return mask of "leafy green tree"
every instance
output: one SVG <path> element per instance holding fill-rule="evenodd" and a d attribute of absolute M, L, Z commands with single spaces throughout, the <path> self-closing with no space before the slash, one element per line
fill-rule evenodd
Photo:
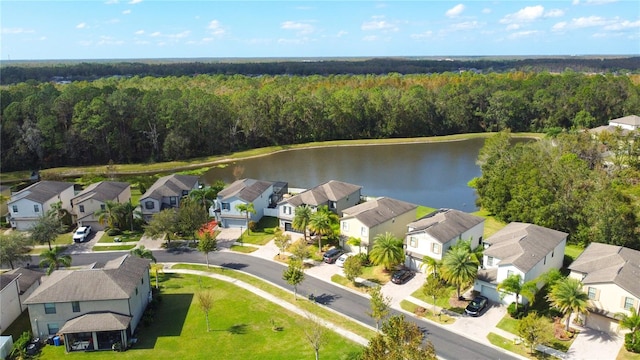
<path fill-rule="evenodd" d="M 191 238 L 195 238 L 198 231 L 210 220 L 207 212 L 203 210 L 199 203 L 190 199 L 186 198 L 181 201 L 180 206 L 177 212 L 177 228 L 180 233 Z"/>
<path fill-rule="evenodd" d="M 31 258 L 29 254 L 30 250 L 30 239 L 22 232 L 13 231 L 8 234 L 0 234 L 0 264 L 8 264 L 12 270 L 17 263 L 22 263 L 29 262 Z"/>
<path fill-rule="evenodd" d="M 387 233 L 375 235 L 374 244 L 369 254 L 370 260 L 376 265 L 381 265 L 388 271 L 393 268 L 393 266 L 400 264 L 404 260 L 403 241 L 395 237 L 392 233 L 386 232 Z"/>
<path fill-rule="evenodd" d="M 379 326 L 381 321 L 389 314 L 390 308 L 391 298 L 385 297 L 382 293 L 380 285 L 369 289 L 370 301 L 370 307 L 371 311 L 366 313 L 375 320 L 376 324 L 376 330 L 379 330 Z"/>
<path fill-rule="evenodd" d="M 209 258 L 208 256 L 210 252 L 217 251 L 217 241 L 216 237 L 208 231 L 204 231 L 199 237 L 198 250 L 204 254 L 206 259 L 207 267 L 209 269 Z"/>
<path fill-rule="evenodd" d="M 546 318 L 538 316 L 536 312 L 532 312 L 518 322 L 517 327 L 518 334 L 529 346 L 529 352 L 533 354 L 537 345 L 544 344 L 551 340 L 553 332 L 553 327 Z"/>
<path fill-rule="evenodd" d="M 158 262 L 154 256 L 152 251 L 148 249 L 143 245 L 140 246 L 135 248 L 130 251 L 130 254 L 145 259 L 149 259 L 154 263 Z"/>
<path fill-rule="evenodd" d="M 433 306 L 433 313 L 436 314 L 436 304 L 438 299 L 446 295 L 447 289 L 442 282 L 439 277 L 432 274 L 427 277 L 427 279 L 422 288 L 422 290 L 425 296 L 432 298 Z"/>
<path fill-rule="evenodd" d="M 293 286 L 294 292 L 294 300 L 297 300 L 297 286 L 304 281 L 304 272 L 302 266 L 302 262 L 297 259 L 291 259 L 288 266 L 283 273 L 283 279 L 289 284 Z"/>
<path fill-rule="evenodd" d="M 343 271 L 346 278 L 350 281 L 355 284 L 356 278 L 362 275 L 363 271 L 361 262 L 359 258 L 355 256 L 349 256 L 346 260 L 343 265 Z"/>
<path fill-rule="evenodd" d="M 55 241 L 59 233 L 63 231 L 62 225 L 59 219 L 54 215 L 46 215 L 38 218 L 36 222 L 32 228 L 30 232 L 30 236 L 33 243 L 43 244 L 47 243 L 50 251 L 52 248 L 51 242 Z"/>
<path fill-rule="evenodd" d="M 196 293 L 198 305 L 205 315 L 206 322 L 207 328 L 207 332 L 211 332 L 210 331 L 209 313 L 213 307 L 214 302 L 214 298 L 213 294 L 209 291 L 200 291 Z"/>
<path fill-rule="evenodd" d="M 361 359 L 364 360 L 436 360 L 436 356 L 435 349 L 430 341 L 424 342 L 424 335 L 418 326 L 414 323 L 406 321 L 403 314 L 391 317 L 382 324 L 382 332 L 375 336 L 364 350 Z"/>
<path fill-rule="evenodd" d="M 550 291 L 547 296 L 552 305 L 566 315 L 566 331 L 569 331 L 570 327 L 570 318 L 573 313 L 585 313 L 587 310 L 589 302 L 588 294 L 583 291 L 583 285 L 579 280 L 572 278 L 565 278 L 558 281 L 552 286 Z"/>
<path fill-rule="evenodd" d="M 425 270 L 436 278 L 440 277 L 440 270 L 443 264 L 442 260 L 438 260 L 431 257 L 425 255 L 422 262 L 421 267 L 425 268 Z"/>
<path fill-rule="evenodd" d="M 61 266 L 68 267 L 72 264 L 72 259 L 70 255 L 64 254 L 65 248 L 57 246 L 50 250 L 46 250 L 40 254 L 40 261 L 39 266 L 43 268 L 47 267 L 47 275 L 49 275 L 55 270 L 59 269 Z"/>
<path fill-rule="evenodd" d="M 292 225 L 295 230 L 302 231 L 304 235 L 304 240 L 307 241 L 307 229 L 310 223 L 313 214 L 310 207 L 306 205 L 302 205 L 295 208 L 295 215 L 293 220 Z"/>
<path fill-rule="evenodd" d="M 290 250 L 295 259 L 302 261 L 310 256 L 310 252 L 309 247 L 306 242 L 302 239 L 300 239 L 297 241 L 292 245 Z"/>
<path fill-rule="evenodd" d="M 632 308 L 629 311 L 630 314 L 628 314 L 621 312 L 615 314 L 615 316 L 619 321 L 619 328 L 626 329 L 630 330 L 632 342 L 631 343 L 635 344 L 637 339 L 640 335 L 640 315 L 636 309 Z"/>
<path fill-rule="evenodd" d="M 316 234 L 318 238 L 318 251 L 322 252 L 322 237 L 333 233 L 332 218 L 329 213 L 328 209 L 323 209 L 327 206 L 322 206 L 314 213 L 310 216 L 309 223 L 309 228 L 312 232 Z"/>
<path fill-rule="evenodd" d="M 170 244 L 171 236 L 177 232 L 178 214 L 175 209 L 165 209 L 154 215 L 145 228 L 146 235 L 153 238 L 164 237 L 166 236 L 167 244 Z"/>
<path fill-rule="evenodd" d="M 465 247 L 453 247 L 444 255 L 441 273 L 442 278 L 452 285 L 456 286 L 456 293 L 459 298 L 461 294 L 460 291 L 462 286 L 468 284 L 474 280 L 477 274 L 479 264 L 475 256 L 470 253 Z"/>
<path fill-rule="evenodd" d="M 291 237 L 288 233 L 286 236 L 282 230 L 283 229 L 278 228 L 276 231 L 274 240 L 274 244 L 278 247 L 279 251 L 279 257 L 281 258 L 283 257 L 286 250 L 290 245 L 291 243 Z"/>
<path fill-rule="evenodd" d="M 238 211 L 245 214 L 247 231 L 250 236 L 251 232 L 249 226 L 249 214 L 255 214 L 256 212 L 255 208 L 253 203 L 249 203 L 247 204 L 241 203 L 243 204 L 237 204 L 235 208 Z"/>

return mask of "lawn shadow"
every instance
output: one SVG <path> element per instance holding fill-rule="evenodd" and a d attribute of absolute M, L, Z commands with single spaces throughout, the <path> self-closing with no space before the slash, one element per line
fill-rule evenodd
<path fill-rule="evenodd" d="M 238 263 L 224 263 L 219 266 L 222 266 L 223 268 L 227 268 L 235 270 L 240 270 L 248 266 L 249 265 Z"/>
<path fill-rule="evenodd" d="M 247 332 L 247 324 L 235 324 L 237 325 L 230 326 L 226 331 L 232 334 L 239 335 L 246 334 Z"/>
<path fill-rule="evenodd" d="M 141 323 L 136 330 L 138 341 L 133 349 L 154 349 L 159 337 L 180 336 L 186 319 L 189 308 L 193 298 L 193 294 L 162 294 L 162 300 L 156 310 L 153 321 L 149 326 L 145 326 Z"/>

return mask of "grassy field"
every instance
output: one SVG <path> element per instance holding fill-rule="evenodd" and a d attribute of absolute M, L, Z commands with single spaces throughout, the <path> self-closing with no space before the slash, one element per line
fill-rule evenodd
<path fill-rule="evenodd" d="M 496 219 L 484 209 L 478 211 L 471 214 L 478 216 L 486 218 L 485 219 L 484 235 L 483 236 L 485 239 L 492 235 L 507 225 L 507 224 Z"/>
<path fill-rule="evenodd" d="M 222 356 L 227 360 L 240 359 L 310 359 L 314 357 L 312 348 L 305 339 L 304 330 L 312 326 L 309 320 L 291 313 L 247 291 L 225 282 L 203 277 L 178 274 L 166 274 L 162 282 L 163 296 L 152 325 L 139 330 L 138 343 L 131 349 L 123 353 L 103 352 L 65 354 L 63 347 L 46 346 L 40 359 L 111 359 L 115 358 L 124 359 L 210 359 Z M 360 346 L 332 332 L 327 330 L 325 343 L 319 351 L 323 359 L 346 359 L 349 355 L 360 351 Z M 214 296 L 214 304 L 209 317 L 210 321 L 211 331 L 207 332 L 204 314 L 197 304 L 196 295 L 200 291 L 211 291 Z M 272 320 L 280 327 L 280 331 L 273 330 Z"/>
<path fill-rule="evenodd" d="M 425 206 L 419 205 L 416 211 L 416 219 L 418 219 L 436 210 L 438 210 L 437 209 Z"/>

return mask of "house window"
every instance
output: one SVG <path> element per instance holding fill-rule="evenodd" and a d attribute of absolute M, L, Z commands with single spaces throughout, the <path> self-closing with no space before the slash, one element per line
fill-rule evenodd
<path fill-rule="evenodd" d="M 514 273 L 512 270 L 508 270 L 507 273 L 507 277 L 510 277 L 515 274 Z"/>
<path fill-rule="evenodd" d="M 79 205 L 79 210 L 82 214 L 83 213 L 85 212 L 85 208 L 84 205 Z"/>
<path fill-rule="evenodd" d="M 546 255 L 543 260 L 543 265 L 546 265 Z"/>
<path fill-rule="evenodd" d="M 14 213 L 18 213 L 18 206 L 16 205 L 12 205 L 12 210 Z"/>
<path fill-rule="evenodd" d="M 432 246 L 432 252 L 435 254 L 440 254 L 441 252 L 441 245 L 436 243 L 433 243 Z"/>
<path fill-rule="evenodd" d="M 170 202 L 170 205 L 174 206 L 177 205 L 177 198 L 175 197 L 171 197 L 169 198 Z"/>
<path fill-rule="evenodd" d="M 624 309 L 626 310 L 630 310 L 633 308 L 634 304 L 634 299 L 631 297 L 625 297 L 624 302 Z"/>
<path fill-rule="evenodd" d="M 553 259 L 554 255 L 555 250 L 553 250 L 551 256 Z"/>
<path fill-rule="evenodd" d="M 105 204 L 101 204 L 100 207 L 102 211 L 105 211 L 106 207 L 106 205 Z"/>
<path fill-rule="evenodd" d="M 226 203 L 225 202 L 221 203 L 222 210 L 230 210 L 230 203 Z"/>
<path fill-rule="evenodd" d="M 59 329 L 59 327 L 57 323 L 49 323 L 47 324 L 48 334 L 50 335 L 54 335 L 58 333 Z"/>
<path fill-rule="evenodd" d="M 417 247 L 417 239 L 414 237 L 410 237 L 410 246 L 413 247 Z"/>
<path fill-rule="evenodd" d="M 487 259 L 487 265 L 489 266 L 493 266 L 494 264 L 494 258 L 490 256 L 488 256 Z"/>
<path fill-rule="evenodd" d="M 136 286 L 135 293 L 137 296 L 138 294 L 138 289 Z"/>
<path fill-rule="evenodd" d="M 330 201 L 330 209 L 336 209 L 337 207 L 337 202 L 333 201 Z"/>
<path fill-rule="evenodd" d="M 145 204 L 145 208 L 149 210 L 154 209 L 155 205 L 156 204 L 152 201 L 146 201 Z"/>
<path fill-rule="evenodd" d="M 596 300 L 597 290 L 596 288 L 592 287 L 588 287 L 588 295 L 589 299 L 594 300 Z"/>
<path fill-rule="evenodd" d="M 47 314 L 56 314 L 56 307 L 54 303 L 45 303 L 44 305 L 46 315 Z"/>
<path fill-rule="evenodd" d="M 347 231 L 348 231 L 349 227 L 347 222 L 342 222 L 342 230 Z"/>
<path fill-rule="evenodd" d="M 141 284 L 144 284 L 144 278 L 141 278 Z"/>
<path fill-rule="evenodd" d="M 361 234 L 362 236 L 366 236 L 367 234 L 367 228 L 365 227 L 361 227 Z"/>
<path fill-rule="evenodd" d="M 38 213 L 40 210 L 38 205 L 36 204 L 34 204 L 34 212 Z"/>
<path fill-rule="evenodd" d="M 189 190 L 183 190 L 182 192 L 182 196 L 187 196 L 189 192 L 187 191 Z"/>
<path fill-rule="evenodd" d="M 70 304 L 72 304 L 72 311 L 75 312 L 80 312 L 80 305 L 79 301 L 74 301 Z"/>

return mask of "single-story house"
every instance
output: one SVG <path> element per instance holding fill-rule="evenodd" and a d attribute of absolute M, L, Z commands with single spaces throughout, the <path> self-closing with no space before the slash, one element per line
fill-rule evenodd
<path fill-rule="evenodd" d="M 577 259 L 569 266 L 570 272 L 570 277 L 580 280 L 584 286 L 584 291 L 588 294 L 590 301 L 589 312 L 583 319 L 586 326 L 600 331 L 613 332 L 618 331 L 618 320 L 613 316 L 617 313 L 630 314 L 630 310 L 640 311 L 640 251 L 619 246 L 599 243 L 591 243 Z"/>
<path fill-rule="evenodd" d="M 41 272 L 31 270 L 24 268 L 19 268 L 0 274 L 0 302 L 1 306 L 0 325 L 0 332 L 4 332 L 16 318 L 18 318 L 27 307 L 24 302 L 35 290 L 40 284 L 40 279 L 44 274 Z"/>
<path fill-rule="evenodd" d="M 470 241 L 471 248 L 474 249 L 482 243 L 484 228 L 484 218 L 453 209 L 439 209 L 407 225 L 408 230 L 405 239 L 406 266 L 417 271 L 426 271 L 422 265 L 424 256 L 430 257 L 436 260 L 442 260 L 443 255 L 447 252 L 449 248 L 461 240 Z"/>
<path fill-rule="evenodd" d="M 603 132 L 613 133 L 619 130 L 624 136 L 630 131 L 638 130 L 640 127 L 640 116 L 634 115 L 630 115 L 621 118 L 613 119 L 609 120 L 608 125 L 605 125 L 590 129 L 589 128 L 589 132 L 593 134 L 599 134 Z"/>
<path fill-rule="evenodd" d="M 285 182 L 276 182 L 252 179 L 245 178 L 235 181 L 227 187 L 219 192 L 214 204 L 214 214 L 219 225 L 224 228 L 238 228 L 242 227 L 247 228 L 249 221 L 258 222 L 265 214 L 268 209 L 275 209 L 282 196 L 288 190 L 288 184 Z M 249 213 L 247 223 L 247 214 L 236 209 L 238 205 L 247 205 L 252 203 L 255 213 Z"/>
<path fill-rule="evenodd" d="M 56 270 L 49 276 L 43 278 L 42 283 L 25 302 L 28 308 L 33 336 L 44 338 L 48 335 L 58 335 L 63 337 L 66 351 L 111 350 L 114 344 L 119 343 L 126 347 L 140 322 L 144 311 L 151 298 L 149 271 L 150 260 L 127 254 L 106 263 L 104 267 L 72 270 Z"/>
<path fill-rule="evenodd" d="M 380 197 L 375 199 L 367 201 L 343 210 L 343 215 L 340 221 L 340 230 L 342 242 L 342 246 L 348 251 L 353 252 L 358 252 L 363 250 L 368 253 L 372 248 L 374 244 L 374 239 L 377 235 L 389 232 L 399 239 L 404 239 L 406 233 L 407 225 L 416 219 L 416 215 L 417 205 L 403 201 L 385 197 Z M 360 246 L 352 246 L 348 244 L 346 240 L 352 237 L 359 238 L 361 242 Z"/>
<path fill-rule="evenodd" d="M 179 207 L 181 199 L 185 196 L 189 194 L 191 190 L 199 188 L 200 184 L 198 176 L 173 174 L 159 178 L 140 198 L 140 210 L 145 221 L 149 221 L 153 215 L 167 208 L 175 208 Z"/>
<path fill-rule="evenodd" d="M 35 224 L 39 217 L 46 215 L 52 208 L 54 204 L 61 203 L 61 208 L 71 212 L 71 199 L 75 196 L 74 183 L 51 181 L 40 181 L 29 186 L 22 190 L 11 195 L 11 199 L 8 203 L 9 210 L 8 221 L 15 230 L 25 231 L 30 230 Z"/>
<path fill-rule="evenodd" d="M 75 222 L 80 226 L 91 226 L 93 230 L 103 230 L 107 223 L 100 224 L 99 217 L 96 213 L 102 210 L 105 210 L 107 201 L 119 203 L 131 202 L 131 193 L 130 184 L 125 182 L 102 181 L 90 185 L 71 199 L 72 209 L 72 214 Z"/>
<path fill-rule="evenodd" d="M 500 293 L 497 289 L 497 285 L 512 275 L 520 275 L 523 283 L 537 278 L 542 274 L 551 269 L 559 269 L 563 266 L 564 251 L 568 234 L 555 230 L 528 223 L 512 222 L 483 241 L 484 250 L 482 266 L 474 283 L 474 289 L 494 302 L 508 304 L 515 301 L 515 296 L 508 294 L 501 299 Z M 520 296 L 520 301 L 525 301 Z"/>

